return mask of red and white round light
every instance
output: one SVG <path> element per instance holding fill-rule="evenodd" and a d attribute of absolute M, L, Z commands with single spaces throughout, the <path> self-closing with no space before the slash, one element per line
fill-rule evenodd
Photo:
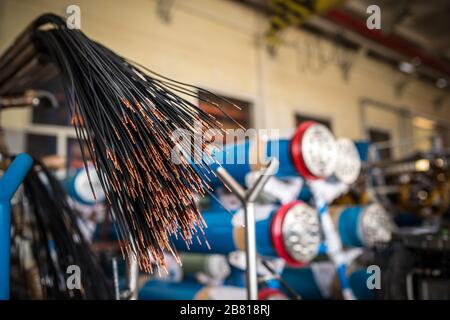
<path fill-rule="evenodd" d="M 326 178 L 335 172 L 337 161 L 337 148 L 336 141 L 331 131 L 324 125 L 312 121 L 308 121 L 301 124 L 291 141 L 290 149 L 292 160 L 296 169 L 304 178 L 309 180 Z"/>
<path fill-rule="evenodd" d="M 354 142 L 347 138 L 339 138 L 337 141 L 337 163 L 335 172 L 335 176 L 341 181 L 347 184 L 351 184 L 355 182 L 359 176 L 361 169 L 361 162 L 359 154 Z"/>
<path fill-rule="evenodd" d="M 316 256 L 320 245 L 321 239 L 319 223 L 317 212 L 311 207 L 300 201 L 294 201 L 280 207 L 275 214 L 272 220 L 271 229 L 272 242 L 279 257 L 283 258 L 289 265 L 299 267 L 305 265 Z"/>

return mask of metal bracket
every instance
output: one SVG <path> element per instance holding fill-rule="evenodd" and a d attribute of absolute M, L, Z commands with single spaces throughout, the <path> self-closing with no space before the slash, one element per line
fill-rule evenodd
<path fill-rule="evenodd" d="M 245 190 L 223 167 L 219 167 L 216 172 L 224 182 L 237 196 L 242 203 L 244 207 L 245 218 L 246 264 L 247 296 L 248 300 L 258 300 L 258 289 L 256 249 L 255 211 L 254 203 L 266 184 L 270 177 L 274 175 L 278 168 L 279 162 L 277 159 L 273 158 L 263 171 L 251 189 Z"/>

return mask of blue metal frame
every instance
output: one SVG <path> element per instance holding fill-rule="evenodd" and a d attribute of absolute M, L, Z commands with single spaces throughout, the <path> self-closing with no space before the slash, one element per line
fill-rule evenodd
<path fill-rule="evenodd" d="M 25 154 L 20 154 L 15 159 L 0 179 L 0 300 L 8 300 L 10 295 L 9 291 L 10 287 L 10 241 L 11 219 L 11 207 L 10 202 L 15 193 L 27 174 L 32 165 L 33 161 L 29 155 Z"/>

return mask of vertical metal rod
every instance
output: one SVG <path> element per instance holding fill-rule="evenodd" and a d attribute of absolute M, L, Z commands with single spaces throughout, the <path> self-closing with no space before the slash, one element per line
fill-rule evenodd
<path fill-rule="evenodd" d="M 129 256 L 129 264 L 127 268 L 127 285 L 126 285 L 128 293 L 128 297 L 126 297 L 130 300 L 137 300 L 138 296 L 138 284 L 139 270 L 137 260 L 133 256 Z"/>
<path fill-rule="evenodd" d="M 247 202 L 245 206 L 245 218 L 246 234 L 245 238 L 246 242 L 246 262 L 247 270 L 246 274 L 247 288 L 248 300 L 258 300 L 258 290 L 257 273 L 256 266 L 257 268 L 256 257 L 256 248 L 255 213 L 255 207 L 253 202 Z"/>
<path fill-rule="evenodd" d="M 113 278 L 114 291 L 115 295 L 115 300 L 120 300 L 119 282 L 118 267 L 117 263 L 117 259 L 118 258 L 114 257 L 112 259 Z"/>

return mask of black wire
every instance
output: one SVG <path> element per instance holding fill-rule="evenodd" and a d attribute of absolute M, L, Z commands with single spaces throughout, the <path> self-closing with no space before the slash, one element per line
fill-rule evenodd
<path fill-rule="evenodd" d="M 111 281 L 105 275 L 98 262 L 96 257 L 91 250 L 80 229 L 79 224 L 82 218 L 67 202 L 67 194 L 59 182 L 39 160 L 34 159 L 35 165 L 28 174 L 23 184 L 26 201 L 31 216 L 33 235 L 32 244 L 34 257 L 37 263 L 46 299 L 113 299 L 113 289 Z M 66 283 L 67 268 L 72 265 L 79 266 L 81 273 L 81 289 L 68 290 Z"/>
<path fill-rule="evenodd" d="M 125 255 L 137 257 L 141 269 L 151 271 L 152 262 L 165 266 L 163 250 L 174 252 L 170 239 L 171 235 L 179 235 L 188 242 L 197 237 L 196 232 L 203 234 L 204 222 L 196 205 L 196 198 L 210 192 L 208 177 L 213 175 L 209 165 L 215 162 L 206 151 L 206 141 L 192 147 L 187 140 L 178 145 L 188 154 L 200 155 L 198 164 L 181 153 L 181 164 L 174 164 L 170 159 L 176 144 L 172 135 L 177 130 L 184 130 L 183 137 L 192 137 L 211 129 L 220 130 L 221 124 L 212 116 L 202 110 L 186 98 L 195 97 L 220 109 L 218 104 L 200 97 L 200 93 L 212 94 L 206 90 L 167 78 L 120 56 L 84 35 L 81 31 L 68 29 L 64 19 L 52 14 L 45 14 L 35 20 L 23 36 L 33 42 L 36 55 L 44 56 L 59 70 L 85 167 L 92 161 L 97 172 L 117 227 Z M 6 59 L 15 63 L 9 50 Z M 198 131 L 194 123 L 200 123 L 202 128 Z M 224 98 L 218 97 L 222 101 L 230 102 Z M 5 64 L 0 58 L 0 66 Z"/>

